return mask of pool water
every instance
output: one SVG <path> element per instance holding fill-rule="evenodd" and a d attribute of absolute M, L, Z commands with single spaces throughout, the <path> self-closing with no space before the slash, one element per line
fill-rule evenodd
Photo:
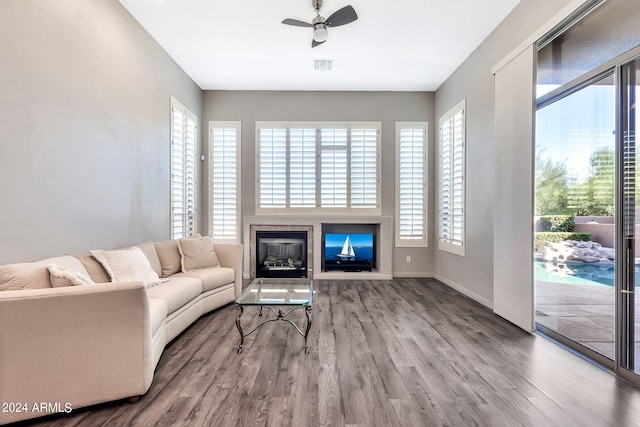
<path fill-rule="evenodd" d="M 614 286 L 615 282 L 615 266 L 611 263 L 585 263 L 578 261 L 569 261 L 562 263 L 558 263 L 536 260 L 534 263 L 534 276 L 536 280 L 552 282 L 558 282 L 576 284 L 584 284 Z M 636 264 L 636 275 L 640 274 L 640 265 Z"/>

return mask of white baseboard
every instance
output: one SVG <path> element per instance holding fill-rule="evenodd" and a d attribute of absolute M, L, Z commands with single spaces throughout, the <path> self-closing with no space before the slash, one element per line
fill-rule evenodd
<path fill-rule="evenodd" d="M 404 278 L 434 278 L 434 274 L 431 272 L 393 272 L 393 277 Z"/>
<path fill-rule="evenodd" d="M 433 277 L 461 293 L 467 296 L 492 310 L 493 310 L 493 302 L 479 295 L 456 283 L 437 274 L 436 273 Z"/>

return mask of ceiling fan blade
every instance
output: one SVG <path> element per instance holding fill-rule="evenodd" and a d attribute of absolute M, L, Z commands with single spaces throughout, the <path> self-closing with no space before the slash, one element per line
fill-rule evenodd
<path fill-rule="evenodd" d="M 326 19 L 325 24 L 331 27 L 335 27 L 347 24 L 359 19 L 354 9 L 351 5 L 349 5 L 342 8 L 335 12 Z"/>
<path fill-rule="evenodd" d="M 327 40 L 320 42 L 319 42 L 314 39 L 313 39 L 311 44 L 312 48 L 313 48 L 325 42 Z"/>
<path fill-rule="evenodd" d="M 310 23 L 294 19 L 286 19 L 282 21 L 282 24 L 297 26 L 302 27 L 312 27 L 314 26 Z"/>

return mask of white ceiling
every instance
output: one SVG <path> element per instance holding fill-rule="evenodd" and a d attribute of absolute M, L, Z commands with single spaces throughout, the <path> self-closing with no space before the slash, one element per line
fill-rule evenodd
<path fill-rule="evenodd" d="M 293 18 L 309 22 L 316 14 L 308 0 L 118 0 L 203 90 L 328 90 L 375 91 L 435 91 L 517 4 L 520 0 L 325 0 L 320 14 L 325 17 L 351 3 L 360 18 L 345 26 L 330 28 L 327 42 L 311 49 L 312 29 L 280 24 L 284 18 Z M 334 59 L 332 72 L 314 71 L 314 59 Z"/>

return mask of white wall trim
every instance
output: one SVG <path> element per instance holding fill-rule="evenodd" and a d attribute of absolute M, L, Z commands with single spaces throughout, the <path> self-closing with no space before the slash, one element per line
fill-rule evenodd
<path fill-rule="evenodd" d="M 395 278 L 434 278 L 434 273 L 430 272 L 393 272 L 392 276 Z"/>
<path fill-rule="evenodd" d="M 450 287 L 470 298 L 492 310 L 493 310 L 493 302 L 479 295 L 456 283 L 442 276 L 435 274 L 434 278 L 440 281 Z"/>
<path fill-rule="evenodd" d="M 527 48 L 538 41 L 538 40 L 589 0 L 574 0 L 557 13 L 549 20 L 535 31 L 495 65 L 491 68 L 492 74 L 495 74 L 506 65 L 514 59 Z"/>

